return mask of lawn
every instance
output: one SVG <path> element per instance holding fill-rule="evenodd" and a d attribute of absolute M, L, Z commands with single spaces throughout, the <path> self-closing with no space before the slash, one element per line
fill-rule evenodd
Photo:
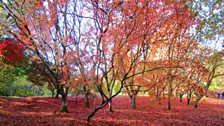
<path fill-rule="evenodd" d="M 168 126 L 173 125 L 182 126 L 186 125 L 187 126 L 191 125 L 194 126 L 219 126 L 224 125 L 224 100 L 208 98 L 201 100 L 198 109 L 194 109 L 192 105 L 186 105 L 186 99 L 181 104 L 178 99 L 172 98 L 172 110 L 166 110 L 166 101 L 164 98 L 159 105 L 154 98 L 143 96 L 137 97 L 137 109 L 134 110 L 130 109 L 130 101 L 128 97 L 124 96 L 119 96 L 113 100 L 114 106 L 114 112 L 108 112 L 107 107 L 97 112 L 92 119 L 90 123 L 85 121 L 87 115 L 93 108 L 88 109 L 84 108 L 84 99 L 81 97 L 77 98 L 73 97 L 69 97 L 69 113 L 63 113 L 59 112 L 61 104 L 60 99 L 44 97 L 11 98 L 0 98 L 0 126 L 59 126 L 76 126 L 91 125 L 102 126 L 110 125 L 114 126 L 127 125 L 142 126 L 146 125 L 157 126 Z M 91 100 L 91 107 L 98 103 Z"/>

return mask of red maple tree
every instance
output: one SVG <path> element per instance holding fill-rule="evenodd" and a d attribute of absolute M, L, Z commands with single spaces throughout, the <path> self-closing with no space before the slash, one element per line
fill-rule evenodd
<path fill-rule="evenodd" d="M 8 63 L 14 65 L 23 64 L 27 64 L 27 58 L 25 54 L 25 49 L 23 45 L 20 40 L 19 42 L 18 40 L 11 38 L 10 38 L 0 41 L 0 57 L 2 58 L 3 62 Z"/>

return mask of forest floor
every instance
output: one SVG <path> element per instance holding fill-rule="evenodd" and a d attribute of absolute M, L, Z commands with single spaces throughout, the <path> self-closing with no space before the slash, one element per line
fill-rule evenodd
<path fill-rule="evenodd" d="M 130 99 L 126 96 L 119 96 L 113 100 L 113 104 L 114 112 L 108 112 L 107 107 L 103 109 L 98 111 L 92 119 L 90 123 L 86 122 L 86 118 L 88 114 L 93 108 L 94 104 L 97 105 L 92 99 L 91 104 L 92 107 L 88 109 L 84 108 L 84 99 L 81 97 L 77 98 L 73 97 L 69 97 L 69 113 L 60 113 L 61 101 L 59 97 L 59 99 L 46 97 L 38 97 L 16 98 L 0 98 L 0 126 L 83 126 L 87 125 L 100 126 L 121 126 L 125 125 L 136 126 L 190 126 L 224 126 L 224 100 L 217 99 L 211 98 L 202 99 L 197 110 L 191 105 L 187 106 L 185 98 L 182 103 L 175 98 L 172 99 L 172 109 L 167 111 L 166 104 L 166 99 L 161 100 L 161 104 L 155 101 L 155 99 L 150 97 L 142 96 L 137 97 L 137 108 L 134 110 L 130 108 Z"/>

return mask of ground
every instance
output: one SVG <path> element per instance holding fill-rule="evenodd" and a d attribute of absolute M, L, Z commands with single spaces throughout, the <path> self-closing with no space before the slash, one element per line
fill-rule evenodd
<path fill-rule="evenodd" d="M 129 125 L 138 126 L 168 126 L 172 125 L 181 126 L 219 126 L 224 125 L 224 100 L 209 98 L 203 99 L 199 104 L 199 108 L 197 109 L 193 108 L 193 105 L 186 105 L 186 99 L 181 104 L 178 99 L 172 98 L 172 110 L 166 110 L 166 99 L 162 100 L 160 105 L 156 102 L 154 98 L 143 96 L 137 98 L 137 109 L 134 110 L 130 109 L 130 99 L 126 96 L 119 96 L 113 100 L 114 106 L 114 112 L 108 112 L 107 107 L 97 112 L 89 124 L 85 120 L 88 114 L 93 108 L 88 109 L 84 108 L 84 99 L 81 97 L 77 98 L 73 97 L 69 97 L 69 113 L 66 114 L 59 112 L 61 104 L 60 99 L 43 97 L 14 98 L 0 98 L 0 126 L 67 126 L 81 126 L 85 125 L 102 126 L 108 126 L 106 125 L 115 126 Z M 92 100 L 91 100 L 91 107 L 98 103 Z"/>

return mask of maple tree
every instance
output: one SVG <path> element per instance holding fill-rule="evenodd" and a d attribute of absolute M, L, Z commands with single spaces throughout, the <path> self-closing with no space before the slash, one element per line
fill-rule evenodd
<path fill-rule="evenodd" d="M 7 38 L 7 39 L 0 41 L 0 56 L 2 61 L 6 63 L 11 64 L 15 66 L 16 65 L 23 64 L 27 64 L 28 60 L 27 62 L 27 57 L 25 55 L 25 49 L 21 42 L 16 40 L 16 39 L 11 38 Z"/>
<path fill-rule="evenodd" d="M 215 77 L 216 78 L 222 76 L 223 76 L 223 72 L 216 72 L 217 69 L 223 65 L 223 61 L 222 56 L 223 58 L 223 53 L 221 52 L 217 52 L 215 53 L 211 53 L 214 55 L 212 55 L 208 58 L 206 63 L 208 63 L 207 68 L 206 66 L 207 73 L 205 77 L 203 79 L 204 82 L 199 89 L 197 93 L 196 91 L 196 96 L 194 106 L 196 108 L 198 107 L 198 103 L 203 97 L 207 95 L 208 90 L 211 84 Z"/>
<path fill-rule="evenodd" d="M 4 12 L 9 15 L 9 18 L 13 19 L 15 28 L 7 30 L 7 32 L 13 35 L 22 42 L 25 47 L 31 51 L 32 55 L 36 55 L 40 59 L 44 65 L 49 78 L 50 78 L 52 86 L 57 89 L 62 97 L 62 111 L 68 112 L 67 103 L 67 96 L 69 88 L 69 78 L 71 73 L 69 69 L 70 64 L 69 63 L 74 61 L 74 59 L 68 59 L 68 57 L 74 50 L 70 47 L 78 45 L 74 40 L 74 36 L 75 30 L 76 21 L 67 19 L 67 16 L 64 16 L 63 20 L 59 20 L 61 14 L 65 14 L 70 11 L 70 7 L 67 2 L 63 3 L 59 3 L 62 1 L 57 1 L 53 2 L 49 1 L 41 2 L 43 1 L 29 1 L 25 2 L 19 1 L 13 0 L 15 1 L 6 1 L 8 2 L 1 1 L 1 8 L 3 8 Z M 77 10 L 73 10 L 74 12 Z M 70 23 L 67 22 L 70 21 Z"/>
<path fill-rule="evenodd" d="M 171 57 L 171 51 L 175 47 L 171 44 L 178 40 L 178 37 L 185 33 L 187 28 L 192 24 L 191 19 L 190 12 L 183 13 L 183 10 L 187 12 L 187 7 L 182 3 L 169 3 L 163 2 L 159 3 L 155 1 L 147 2 L 149 1 L 137 1 L 139 2 L 130 1 L 126 2 L 122 1 L 113 2 L 97 1 L 91 1 L 90 3 L 93 7 L 93 23 L 97 29 L 92 31 L 96 37 L 95 41 L 96 49 L 94 57 L 97 76 L 96 80 L 97 86 L 102 98 L 102 103 L 94 109 L 87 119 L 88 122 L 95 112 L 107 105 L 122 89 L 124 86 L 128 85 L 127 80 L 138 75 L 158 69 L 165 68 L 169 69 L 168 75 L 170 79 L 169 86 L 169 97 L 172 93 L 172 81 L 170 68 L 180 67 L 178 64 L 172 63 L 172 59 L 170 58 L 167 64 L 161 64 L 157 67 L 145 67 L 148 60 L 148 53 L 155 53 L 151 48 L 152 45 L 157 44 L 157 48 L 165 43 L 168 45 L 168 57 Z M 120 89 L 112 96 L 106 94 L 102 89 L 105 86 L 109 93 L 112 89 L 110 85 L 114 79 L 120 81 Z M 143 64 L 143 67 L 139 68 L 139 64 Z M 179 5 L 177 9 L 175 5 Z M 163 16 L 167 14 L 167 16 Z M 160 9 L 165 8 L 167 9 Z"/>

